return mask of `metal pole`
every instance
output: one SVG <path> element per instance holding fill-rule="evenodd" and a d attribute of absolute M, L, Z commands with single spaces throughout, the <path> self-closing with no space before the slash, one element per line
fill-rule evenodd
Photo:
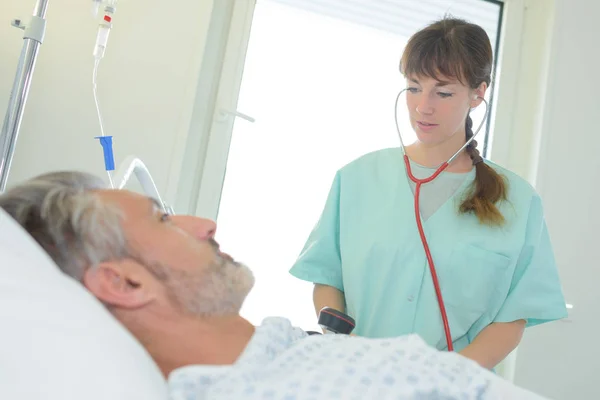
<path fill-rule="evenodd" d="M 12 25 L 24 30 L 24 42 L 18 65 L 13 87 L 10 96 L 6 114 L 0 135 L 0 193 L 4 191 L 6 186 L 22 118 L 30 87 L 38 53 L 39 47 L 42 43 L 45 35 L 46 15 L 48 0 L 37 0 L 31 21 L 28 26 L 23 26 L 19 20 L 13 21 Z"/>

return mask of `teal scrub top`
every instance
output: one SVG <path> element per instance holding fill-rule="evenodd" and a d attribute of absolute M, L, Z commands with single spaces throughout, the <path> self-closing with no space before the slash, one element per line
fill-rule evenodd
<path fill-rule="evenodd" d="M 355 334 L 366 337 L 381 338 L 417 333 L 430 345 L 442 350 L 447 348 L 441 316 L 429 268 L 416 223 L 414 211 L 414 198 L 400 148 L 393 148 L 368 154 L 350 163 L 337 172 L 320 219 L 310 234 L 302 252 L 290 271 L 293 276 L 306 281 L 335 287 L 345 294 L 346 313 L 356 319 Z M 507 221 L 502 227 L 492 227 L 480 224 L 473 214 L 458 214 L 458 207 L 472 180 L 468 180 L 423 223 L 444 299 L 455 351 L 461 351 L 487 326 L 495 322 L 510 322 L 523 319 L 531 326 L 567 317 L 567 312 L 540 198 L 533 188 L 522 178 L 486 160 L 485 162 L 505 177 L 508 185 L 508 200 L 497 205 Z"/>

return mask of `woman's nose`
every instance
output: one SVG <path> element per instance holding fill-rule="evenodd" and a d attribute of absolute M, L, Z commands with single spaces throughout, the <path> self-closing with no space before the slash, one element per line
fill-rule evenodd
<path fill-rule="evenodd" d="M 428 95 L 424 94 L 424 95 L 420 96 L 420 98 L 416 109 L 419 114 L 424 115 L 430 115 L 433 113 L 434 109 L 430 98 Z"/>

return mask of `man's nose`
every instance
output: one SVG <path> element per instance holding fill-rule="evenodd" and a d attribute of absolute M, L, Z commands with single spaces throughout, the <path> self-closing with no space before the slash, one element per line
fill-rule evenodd
<path fill-rule="evenodd" d="M 192 216 L 176 215 L 172 216 L 172 220 L 178 227 L 199 240 L 206 240 L 214 237 L 216 233 L 216 224 L 213 220 Z"/>

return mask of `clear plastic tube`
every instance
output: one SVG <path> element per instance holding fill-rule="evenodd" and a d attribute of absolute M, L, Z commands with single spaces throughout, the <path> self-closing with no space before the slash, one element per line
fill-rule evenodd
<path fill-rule="evenodd" d="M 104 57 L 105 52 L 110 32 L 110 23 L 102 23 L 99 27 L 95 45 L 93 55 L 96 60 L 101 59 Z"/>
<path fill-rule="evenodd" d="M 93 87 L 93 93 L 98 119 L 100 130 L 100 136 L 104 137 L 105 135 L 104 123 L 98 98 L 97 85 L 97 76 L 100 62 L 104 56 L 112 24 L 111 25 L 112 18 L 116 5 L 116 0 L 105 0 L 104 17 L 100 23 L 93 53 L 94 59 L 95 60 L 94 64 L 92 81 Z M 93 12 L 95 17 L 98 17 L 98 12 L 103 1 L 101 0 L 93 0 Z M 114 189 L 114 183 L 111 172 L 108 168 L 106 171 L 108 176 L 110 187 Z"/>
<path fill-rule="evenodd" d="M 96 58 L 94 65 L 92 81 L 93 85 L 93 93 L 97 114 L 100 128 L 100 132 L 101 136 L 105 136 L 104 125 L 98 98 L 97 87 L 97 75 L 100 62 L 100 59 Z M 108 179 L 111 188 L 114 189 L 114 183 L 112 177 L 111 171 L 107 170 Z"/>

